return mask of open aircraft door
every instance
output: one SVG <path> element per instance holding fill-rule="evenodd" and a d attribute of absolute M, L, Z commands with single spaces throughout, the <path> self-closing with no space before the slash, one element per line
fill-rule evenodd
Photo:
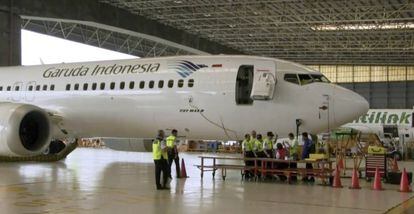
<path fill-rule="evenodd" d="M 254 76 L 253 87 L 251 95 L 252 100 L 268 100 L 273 99 L 276 83 L 276 78 L 274 73 L 270 70 L 256 70 Z"/>

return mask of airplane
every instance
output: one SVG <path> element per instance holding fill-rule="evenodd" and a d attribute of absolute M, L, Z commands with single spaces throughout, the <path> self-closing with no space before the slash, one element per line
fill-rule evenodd
<path fill-rule="evenodd" d="M 296 122 L 301 121 L 300 130 L 316 133 L 344 124 L 367 112 L 369 108 L 368 102 L 358 94 L 332 83 L 319 72 L 302 65 L 278 59 L 250 56 L 180 56 L 80 63 L 7 67 L 0 68 L 0 156 L 32 156 L 42 154 L 54 140 L 69 138 L 84 138 L 99 137 L 127 139 L 131 138 L 150 139 L 154 137 L 158 129 L 170 130 L 177 129 L 180 135 L 188 139 L 203 139 L 242 140 L 245 133 L 255 130 L 259 133 L 274 131 L 280 136 L 285 136 L 296 129 Z"/>
<path fill-rule="evenodd" d="M 380 139 L 385 141 L 390 138 L 404 138 L 404 142 L 414 142 L 414 120 L 413 122 L 414 110 L 412 109 L 370 109 L 367 113 L 361 116 L 350 123 L 344 125 L 341 127 L 347 128 L 351 128 L 359 131 L 363 133 L 372 134 L 376 134 Z"/>

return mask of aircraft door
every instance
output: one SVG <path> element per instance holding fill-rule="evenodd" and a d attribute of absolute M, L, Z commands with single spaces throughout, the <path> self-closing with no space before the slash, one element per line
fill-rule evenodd
<path fill-rule="evenodd" d="M 262 71 L 256 73 L 254 79 L 253 87 L 251 95 L 252 100 L 269 100 L 273 98 L 276 83 L 276 79 L 274 74 L 269 71 Z"/>
<path fill-rule="evenodd" d="M 251 95 L 253 84 L 254 73 L 254 69 L 253 65 L 241 65 L 238 70 L 236 84 L 236 89 L 235 93 L 236 99 L 236 103 L 239 105 L 249 105 L 253 104 L 253 99 L 251 99 Z"/>
<path fill-rule="evenodd" d="M 21 100 L 23 95 L 22 94 L 23 88 L 22 90 L 23 83 L 21 82 L 15 82 L 13 86 L 13 90 L 11 91 L 14 91 L 12 98 L 13 101 L 19 101 Z"/>
<path fill-rule="evenodd" d="M 26 90 L 25 97 L 26 101 L 34 101 L 35 97 L 35 93 L 34 91 L 36 86 L 36 82 L 32 81 L 30 82 L 28 82 L 26 86 Z"/>

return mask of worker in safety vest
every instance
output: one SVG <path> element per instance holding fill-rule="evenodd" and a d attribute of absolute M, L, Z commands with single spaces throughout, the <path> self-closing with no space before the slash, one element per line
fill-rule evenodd
<path fill-rule="evenodd" d="M 251 147 L 253 154 L 253 156 L 255 156 L 254 151 L 256 147 L 255 144 L 256 146 L 256 139 L 257 141 L 256 137 L 257 137 L 256 131 L 253 130 L 251 133 L 250 138 L 249 144 Z"/>
<path fill-rule="evenodd" d="M 153 153 L 153 157 L 155 165 L 155 176 L 156 186 L 157 190 L 165 189 L 169 189 L 170 188 L 166 186 L 169 182 L 169 178 L 168 177 L 170 173 L 169 174 L 168 165 L 168 159 L 167 148 L 166 144 L 164 140 L 164 132 L 163 130 L 159 130 L 156 138 L 153 142 L 153 147 L 152 145 Z M 163 183 L 161 186 L 161 171 L 163 175 Z"/>
<path fill-rule="evenodd" d="M 266 157 L 264 152 L 263 143 L 262 135 L 261 134 L 257 134 L 257 138 L 255 142 L 255 146 L 254 150 L 255 156 L 260 158 L 265 157 Z"/>
<path fill-rule="evenodd" d="M 269 158 L 273 158 L 273 140 L 274 134 L 271 132 L 267 132 L 267 136 L 264 138 L 263 143 L 264 152 L 266 157 Z"/>
<path fill-rule="evenodd" d="M 253 150 L 253 145 L 251 140 L 251 136 L 249 134 L 245 134 L 245 138 L 242 142 L 242 146 L 243 156 L 246 158 L 252 158 L 254 157 Z M 253 177 L 253 173 L 249 170 L 245 170 L 244 175 L 245 178 L 247 179 Z M 254 165 L 254 161 L 248 160 L 246 160 L 245 163 L 246 166 L 252 166 Z"/>
<path fill-rule="evenodd" d="M 175 164 L 176 172 L 176 177 L 179 178 L 180 178 L 180 169 L 178 152 L 177 145 L 178 144 L 177 137 L 177 130 L 173 129 L 170 136 L 168 136 L 166 140 L 168 153 L 168 157 L 169 169 L 170 173 L 169 177 L 172 178 L 171 175 L 171 169 L 172 163 L 174 160 Z"/>
<path fill-rule="evenodd" d="M 245 134 L 245 138 L 242 142 L 242 146 L 243 156 L 246 157 L 251 157 L 253 156 L 252 151 L 253 147 L 252 149 L 252 144 L 250 143 L 251 139 L 250 135 L 249 134 Z"/>

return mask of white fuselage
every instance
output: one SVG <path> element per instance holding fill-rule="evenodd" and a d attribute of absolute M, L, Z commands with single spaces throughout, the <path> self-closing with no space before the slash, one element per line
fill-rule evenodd
<path fill-rule="evenodd" d="M 413 115 L 414 111 L 411 109 L 370 109 L 368 112 L 352 122 L 344 125 L 344 127 L 356 129 L 364 133 L 368 133 L 377 134 L 380 138 L 384 138 L 384 127 L 394 127 L 398 130 L 398 134 L 404 136 L 406 142 L 410 141 L 414 141 Z"/>
<path fill-rule="evenodd" d="M 66 137 L 112 137 L 149 138 L 154 136 L 158 129 L 178 129 L 179 135 L 191 139 L 208 139 L 241 140 L 245 133 L 255 130 L 261 133 L 272 131 L 283 137 L 296 130 L 296 119 L 301 119 L 303 123 L 299 130 L 315 133 L 339 126 L 351 121 L 368 110 L 368 104 L 362 97 L 350 91 L 330 83 L 319 82 L 303 85 L 293 83 L 283 80 L 286 73 L 301 74 L 321 74 L 303 66 L 289 62 L 267 58 L 243 56 L 185 56 L 183 57 L 173 57 L 84 63 L 48 65 L 24 67 L 5 67 L 0 69 L 0 102 L 24 103 L 40 107 L 49 113 L 54 126 L 53 136 L 57 138 Z M 252 104 L 244 105 L 236 103 L 236 79 L 241 65 L 253 65 L 255 77 L 263 72 L 268 72 L 275 76 L 277 82 L 274 88 L 273 98 L 268 100 L 254 100 Z M 181 69 L 183 60 L 192 62 L 199 67 L 192 70 Z M 140 83 L 144 81 L 144 87 L 140 88 Z M 183 87 L 177 86 L 183 80 Z M 153 80 L 153 88 L 148 87 Z M 174 84 L 169 88 L 169 80 Z M 96 89 L 92 88 L 96 83 Z M 125 85 L 122 90 L 123 81 Z M 77 83 L 79 88 L 75 89 Z"/>

